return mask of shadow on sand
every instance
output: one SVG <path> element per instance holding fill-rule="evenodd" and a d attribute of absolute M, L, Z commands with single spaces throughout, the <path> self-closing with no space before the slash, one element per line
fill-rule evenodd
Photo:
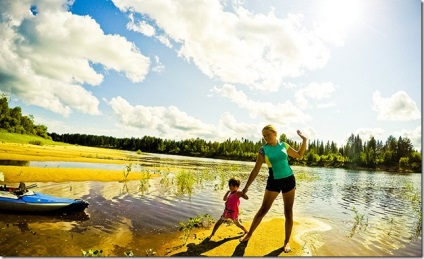
<path fill-rule="evenodd" d="M 233 240 L 238 239 L 242 236 L 235 236 L 237 237 L 226 238 L 222 240 L 218 241 L 212 241 L 208 238 L 204 239 L 201 243 L 197 244 L 197 245 L 193 243 L 187 244 L 187 251 L 174 254 L 174 255 L 171 256 L 203 256 L 202 254 L 215 248 L 227 242 Z M 236 247 L 232 255 L 233 256 L 243 256 L 248 242 L 242 242 L 244 243 L 239 243 Z"/>
<path fill-rule="evenodd" d="M 281 254 L 284 253 L 284 246 L 280 248 L 273 251 L 268 254 L 264 255 L 264 257 L 277 257 Z"/>

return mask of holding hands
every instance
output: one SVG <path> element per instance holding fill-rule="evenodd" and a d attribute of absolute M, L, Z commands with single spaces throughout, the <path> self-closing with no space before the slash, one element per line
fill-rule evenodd
<path fill-rule="evenodd" d="M 241 197 L 247 200 L 249 199 L 249 198 L 246 193 L 243 192 L 243 191 L 239 191 L 237 192 L 239 196 L 240 197 Z"/>

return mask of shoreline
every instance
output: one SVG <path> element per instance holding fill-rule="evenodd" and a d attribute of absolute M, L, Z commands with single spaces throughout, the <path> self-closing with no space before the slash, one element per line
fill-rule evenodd
<path fill-rule="evenodd" d="M 38 168 L 32 167 L 10 166 L 0 166 L 0 170 L 4 175 L 4 180 L 2 184 L 7 184 L 23 182 L 25 183 L 34 182 L 67 182 L 90 181 L 99 181 L 103 182 L 120 181 L 141 180 L 147 178 L 147 176 L 141 172 L 132 172 L 125 178 L 123 170 L 92 169 L 90 168 Z M 158 176 L 155 174 L 150 174 L 148 177 L 152 178 Z"/>
<path fill-rule="evenodd" d="M 93 168 L 48 168 L 38 167 L 18 166 L 0 165 L 0 170 L 4 175 L 4 184 L 24 182 L 55 182 L 78 181 L 115 181 L 138 180 L 146 178 L 146 175 L 141 172 L 130 172 L 126 178 L 124 175 L 125 165 L 131 163 L 140 163 L 136 159 L 136 155 L 132 155 L 120 150 L 115 150 L 72 145 L 62 146 L 55 146 L 51 145 L 41 146 L 28 144 L 10 143 L 0 142 L 0 152 L 2 160 L 23 161 L 56 161 L 73 162 L 113 164 L 122 165 L 122 170 L 99 169 Z M 155 177 L 156 175 L 150 173 L 150 177 Z"/>
<path fill-rule="evenodd" d="M 33 161 L 52 161 L 75 162 L 102 163 L 111 164 L 124 164 L 133 162 L 134 163 L 138 162 L 137 159 L 137 155 L 131 155 L 125 151 L 119 150 L 71 145 L 64 146 L 56 145 L 45 145 L 41 146 L 28 144 L 10 143 L 0 142 L 0 153 L 2 160 Z"/>
<path fill-rule="evenodd" d="M 292 234 L 290 242 L 291 252 L 285 253 L 282 248 L 284 237 L 284 228 L 285 222 L 284 218 L 274 218 L 263 220 L 250 239 L 246 242 L 240 243 L 239 239 L 243 234 L 241 230 L 233 224 L 230 225 L 222 224 L 212 239 L 208 240 L 207 238 L 211 233 L 213 226 L 208 229 L 200 229 L 192 232 L 186 244 L 182 246 L 182 241 L 174 239 L 168 243 L 164 244 L 165 250 L 157 252 L 166 256 L 209 256 L 214 257 L 219 256 L 223 257 L 236 256 L 270 256 L 274 257 L 281 256 L 285 256 L 289 257 L 296 256 L 314 256 L 308 245 L 301 238 L 311 232 L 320 231 L 326 231 L 332 228 L 321 221 L 311 218 L 298 218 L 294 222 Z M 251 226 L 251 222 L 243 222 L 242 224 L 247 228 Z"/>
<path fill-rule="evenodd" d="M 290 242 L 291 252 L 285 254 L 282 249 L 284 237 L 284 218 L 272 218 L 263 220 L 248 242 L 240 243 L 239 239 L 242 235 L 242 231 L 233 224 L 228 226 L 223 224 L 211 240 L 206 240 L 212 230 L 213 225 L 206 229 L 195 229 L 185 245 L 182 245 L 183 232 L 166 239 L 157 254 L 163 256 L 234 256 L 312 256 L 312 252 L 302 237 L 314 231 L 325 231 L 332 228 L 313 218 L 295 218 L 293 230 Z M 136 156 L 123 151 L 79 146 L 39 146 L 27 144 L 5 143 L 0 143 L 0 153 L 5 160 L 44 161 L 59 161 L 123 164 L 123 170 L 115 170 L 84 168 L 48 168 L 13 166 L 0 166 L 0 170 L 4 175 L 4 181 L 0 184 L 25 182 L 55 182 L 78 181 L 124 181 L 124 171 L 126 163 L 137 163 Z M 131 172 L 125 180 L 139 180 L 147 177 L 141 172 Z M 246 228 L 250 227 L 251 222 L 241 222 Z M 156 177 L 152 173 L 149 177 Z"/>

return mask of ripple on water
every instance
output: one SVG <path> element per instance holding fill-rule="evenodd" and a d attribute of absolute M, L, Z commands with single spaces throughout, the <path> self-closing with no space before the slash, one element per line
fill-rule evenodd
<path fill-rule="evenodd" d="M 134 245 L 134 237 L 146 240 L 161 233 L 171 233 L 178 232 L 179 222 L 185 222 L 192 216 L 208 214 L 215 220 L 219 218 L 224 208 L 223 198 L 227 187 L 225 183 L 223 190 L 215 190 L 220 184 L 219 176 L 211 180 L 204 180 L 201 186 L 195 186 L 191 196 L 177 194 L 171 187 L 163 188 L 159 183 L 161 177 L 149 180 L 150 186 L 144 193 L 139 192 L 140 181 L 130 181 L 126 184 L 117 182 L 51 183 L 37 183 L 41 192 L 58 196 L 87 199 L 90 204 L 86 211 L 89 216 L 86 220 L 71 219 L 63 229 L 51 229 L 47 228 L 53 219 L 45 218 L 37 224 L 25 224 L 21 217 L 6 217 L 0 215 L 0 226 L 2 230 L 0 251 L 11 251 L 1 255 L 7 256 L 24 256 L 23 251 L 34 244 L 31 257 L 35 255 L 81 256 L 80 251 L 103 246 L 108 243 L 121 247 Z M 311 181 L 297 180 L 296 198 L 294 206 L 295 216 L 318 218 L 333 228 L 329 231 L 314 234 L 322 243 L 312 254 L 319 256 L 385 256 L 393 254 L 410 255 L 421 255 L 421 247 L 416 240 L 421 236 L 417 222 L 413 206 L 404 195 L 404 185 L 410 181 L 415 184 L 421 180 L 421 176 L 411 175 L 392 175 L 379 172 L 358 172 L 336 169 L 305 168 L 293 167 L 295 172 L 300 171 L 319 177 Z M 262 203 L 266 178 L 266 172 L 257 177 L 248 190 L 249 200 L 241 200 L 241 213 L 240 218 L 244 221 L 251 221 Z M 268 219 L 275 216 L 283 217 L 284 205 L 280 194 L 268 214 Z M 48 237 L 49 246 L 48 251 L 36 249 L 42 237 Z M 358 215 L 364 215 L 364 219 L 357 224 L 352 206 L 356 208 Z M 239 173 L 243 186 L 249 174 Z M 193 166 L 188 162 L 184 162 L 184 166 Z M 136 244 L 142 250 L 143 244 Z M 63 243 L 67 248 L 64 252 Z"/>

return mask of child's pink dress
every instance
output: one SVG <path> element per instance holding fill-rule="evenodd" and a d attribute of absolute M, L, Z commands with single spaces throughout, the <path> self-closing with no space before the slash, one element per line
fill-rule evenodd
<path fill-rule="evenodd" d="M 238 219 L 239 211 L 240 199 L 238 195 L 237 196 L 237 191 L 232 191 L 227 198 L 225 205 L 225 209 L 223 214 L 222 217 L 226 219 L 231 219 L 235 220 Z"/>

